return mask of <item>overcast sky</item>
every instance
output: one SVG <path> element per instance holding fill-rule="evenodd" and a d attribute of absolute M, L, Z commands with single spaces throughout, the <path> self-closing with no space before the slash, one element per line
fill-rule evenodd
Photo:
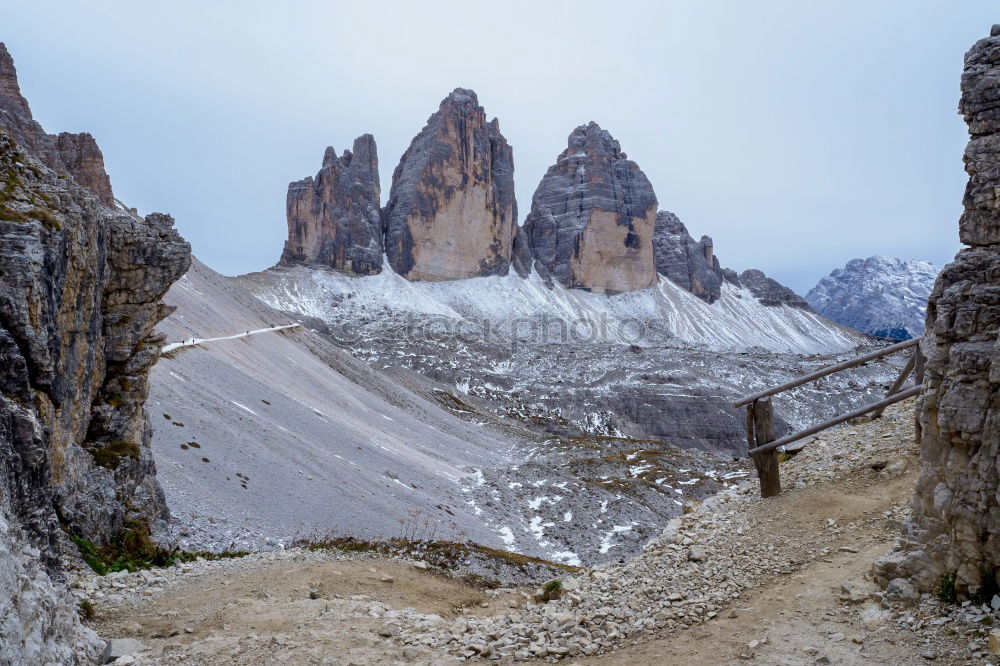
<path fill-rule="evenodd" d="M 967 131 L 956 110 L 963 53 L 1000 19 L 995 2 L 934 0 L 582 1 L 219 2 L 0 1 L 0 36 L 15 58 L 24 94 L 47 131 L 90 131 L 100 143 L 117 197 L 143 212 L 169 211 L 199 258 L 226 275 L 259 270 L 277 262 L 286 234 L 284 206 L 287 183 L 317 172 L 327 144 L 341 151 L 366 131 L 377 138 L 384 204 L 398 158 L 446 93 L 458 86 L 473 88 L 514 149 L 520 222 L 529 211 L 532 192 L 575 126 L 593 119 L 610 131 L 650 178 L 662 208 L 676 212 L 694 236 L 711 235 L 723 266 L 761 269 L 802 293 L 847 259 L 880 254 L 946 263 L 958 249 L 957 225 L 965 179 L 961 158 Z"/>

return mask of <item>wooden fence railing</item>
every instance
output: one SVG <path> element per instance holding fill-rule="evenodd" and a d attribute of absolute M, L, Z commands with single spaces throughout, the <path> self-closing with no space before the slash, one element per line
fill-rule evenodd
<path fill-rule="evenodd" d="M 874 411 L 873 418 L 879 418 L 886 407 L 918 394 L 923 380 L 923 358 L 919 346 L 920 338 L 915 338 L 828 367 L 741 399 L 734 403 L 734 408 L 746 407 L 748 453 L 753 460 L 758 472 L 763 497 L 776 496 L 781 491 L 778 467 L 778 448 L 814 434 L 833 426 Z M 913 352 L 905 367 L 882 400 L 779 439 L 775 435 L 773 406 L 770 400 L 772 396 L 834 373 L 860 366 L 870 361 L 912 348 Z M 915 374 L 915 386 L 904 390 L 900 390 L 911 373 Z"/>

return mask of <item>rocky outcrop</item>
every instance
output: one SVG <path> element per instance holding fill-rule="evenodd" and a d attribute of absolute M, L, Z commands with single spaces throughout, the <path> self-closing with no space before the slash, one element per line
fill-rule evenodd
<path fill-rule="evenodd" d="M 514 189 L 512 149 L 501 133 L 497 119 L 488 122 L 474 91 L 459 88 L 446 97 L 423 129 L 413 140 L 394 171 L 390 197 L 384 212 L 386 253 L 393 270 L 411 280 L 449 280 L 492 275 L 506 275 L 510 267 L 517 213 Z"/>
<path fill-rule="evenodd" d="M 162 340 L 152 327 L 169 312 L 159 301 L 168 287 L 187 270 L 191 249 L 172 228 L 172 218 L 154 213 L 145 219 L 105 207 L 91 192 L 60 176 L 0 131 L 0 402 L 0 617 L 0 661 L 7 663 L 88 663 L 99 646 L 92 633 L 81 630 L 59 564 L 62 528 L 100 544 L 126 529 L 156 529 L 167 516 L 149 445 L 150 427 L 144 408 L 150 370 L 157 359 Z"/>
<path fill-rule="evenodd" d="M 321 265 L 359 275 L 378 274 L 382 267 L 382 226 L 377 152 L 374 138 L 368 133 L 354 140 L 353 151 L 346 150 L 339 158 L 332 147 L 327 147 L 321 169 L 316 176 L 288 184 L 287 203 L 288 236 L 280 262 L 284 265 L 304 263 Z"/>
<path fill-rule="evenodd" d="M 535 267 L 544 278 L 556 280 L 564 286 L 611 294 L 633 291 L 650 287 L 657 281 L 652 241 L 658 204 L 651 185 L 636 163 L 628 159 L 618 143 L 608 132 L 593 122 L 574 130 L 569 137 L 567 148 L 549 169 L 534 193 L 531 210 L 522 229 Z"/>
<path fill-rule="evenodd" d="M 885 586 L 899 578 L 910 579 L 921 591 L 954 593 L 959 599 L 982 596 L 988 600 L 998 590 L 1000 565 L 1000 198 L 1000 159 L 996 148 L 1000 143 L 1000 25 L 994 25 L 989 38 L 978 41 L 966 55 L 960 107 L 972 135 L 964 155 L 969 178 L 960 223 L 960 239 L 967 245 L 938 276 L 927 307 L 927 329 L 920 347 L 927 359 L 922 393 L 918 401 L 918 430 L 923 466 L 911 505 L 911 516 L 893 552 L 875 564 L 875 578 Z"/>
<path fill-rule="evenodd" d="M 939 269 L 926 261 L 915 260 L 907 261 L 881 256 L 874 256 L 867 259 L 854 259 L 822 278 L 804 298 L 817 312 L 839 323 L 876 336 L 904 340 L 921 335 L 924 330 L 927 302 Z"/>
<path fill-rule="evenodd" d="M 720 297 L 723 274 L 718 258 L 714 256 L 714 245 L 711 237 L 703 236 L 697 243 L 690 235 L 686 227 L 675 214 L 667 211 L 658 211 L 656 218 L 653 240 L 654 252 L 657 272 L 707 302 L 712 303 Z"/>
<path fill-rule="evenodd" d="M 784 305 L 805 310 L 812 312 L 811 306 L 800 296 L 792 290 L 766 275 L 758 269 L 748 269 L 739 275 L 739 284 L 750 291 L 763 305 L 774 307 Z"/>
<path fill-rule="evenodd" d="M 80 185 L 90 190 L 105 206 L 114 206 L 114 201 L 110 180 L 106 172 L 102 153 L 93 137 L 88 133 L 61 133 L 57 135 L 47 134 L 33 118 L 27 101 L 20 91 L 13 60 L 3 43 L 0 43 L 0 128 L 7 132 L 21 147 L 37 155 L 45 164 L 59 173 L 70 176 Z"/>

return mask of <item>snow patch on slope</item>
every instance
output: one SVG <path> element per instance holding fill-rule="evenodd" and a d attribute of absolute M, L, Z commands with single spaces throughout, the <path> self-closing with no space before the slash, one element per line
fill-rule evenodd
<path fill-rule="evenodd" d="M 274 308 L 320 319 L 334 326 L 364 322 L 384 324 L 387 317 L 423 321 L 426 316 L 466 321 L 480 328 L 487 322 L 502 334 L 519 337 L 537 335 L 540 330 L 562 335 L 561 342 L 592 341 L 640 344 L 651 337 L 675 339 L 685 345 L 720 351 L 740 351 L 756 347 L 770 351 L 809 354 L 849 350 L 863 341 L 863 337 L 816 314 L 787 306 L 764 306 L 748 290 L 725 283 L 719 301 L 710 305 L 664 278 L 650 289 L 611 296 L 560 287 L 548 287 L 536 273 L 524 280 L 515 274 L 444 282 L 410 282 L 388 269 L 375 276 L 351 277 L 337 272 L 303 267 L 273 269 L 239 278 L 249 291 Z"/>

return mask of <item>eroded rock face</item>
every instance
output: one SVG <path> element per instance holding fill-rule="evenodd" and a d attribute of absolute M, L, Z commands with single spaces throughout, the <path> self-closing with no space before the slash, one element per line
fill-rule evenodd
<path fill-rule="evenodd" d="M 398 273 L 412 280 L 450 280 L 509 273 L 517 213 L 514 190 L 512 149 L 501 133 L 497 119 L 488 122 L 473 90 L 457 89 L 443 100 L 438 110 L 411 143 L 394 172 L 390 198 L 385 209 L 385 249 L 391 266 Z"/>
<path fill-rule="evenodd" d="M 114 201 L 110 180 L 105 170 L 103 155 L 94 138 L 88 133 L 61 133 L 57 135 L 47 134 L 33 118 L 27 101 L 20 91 L 13 60 L 3 43 L 0 43 L 0 125 L 21 147 L 34 153 L 48 166 L 57 172 L 70 176 L 80 185 L 90 190 L 105 206 L 114 206 Z"/>
<path fill-rule="evenodd" d="M 367 134 L 356 139 L 352 151 L 345 151 L 339 158 L 332 147 L 327 148 L 321 169 L 316 176 L 289 184 L 287 198 L 288 236 L 280 262 L 284 265 L 303 263 L 318 264 L 359 275 L 378 274 L 382 267 L 382 226 L 377 152 L 374 138 Z"/>
<path fill-rule="evenodd" d="M 775 307 L 785 305 L 805 310 L 812 311 L 811 306 L 800 296 L 792 290 L 766 275 L 758 269 L 748 269 L 739 275 L 739 284 L 748 289 L 763 305 Z"/>
<path fill-rule="evenodd" d="M 657 272 L 710 304 L 721 296 L 721 287 L 724 277 L 718 258 L 714 256 L 714 245 L 711 237 L 703 236 L 697 243 L 690 235 L 687 229 L 677 216 L 667 211 L 659 211 L 656 217 L 653 241 Z"/>
<path fill-rule="evenodd" d="M 569 137 L 568 146 L 543 178 L 533 197 L 531 210 L 522 229 L 535 267 L 543 277 L 556 280 L 565 286 L 612 294 L 648 288 L 656 283 L 656 269 L 653 250 L 653 240 L 657 203 L 651 184 L 635 162 L 629 160 L 617 141 L 606 131 L 592 122 L 575 129 Z"/>
<path fill-rule="evenodd" d="M 939 269 L 926 261 L 916 260 L 906 261 L 884 256 L 875 256 L 865 259 L 854 259 L 823 278 L 804 297 L 819 313 L 837 322 L 876 336 L 903 340 L 922 335 L 926 316 L 926 305 Z"/>
<path fill-rule="evenodd" d="M 953 579 L 958 598 L 994 594 L 1000 567 L 1000 204 L 995 193 L 1000 190 L 1000 158 L 995 147 L 1000 145 L 1000 25 L 995 25 L 988 39 L 979 40 L 966 55 L 960 106 L 971 135 L 964 157 L 969 178 L 960 225 L 960 239 L 967 245 L 939 275 L 928 303 L 926 331 L 921 347 L 927 360 L 922 393 L 918 401 L 918 428 L 923 466 L 911 505 L 911 516 L 893 553 L 876 562 L 874 573 L 883 586 L 898 578 L 910 579 L 924 592 L 938 593 L 943 580 Z"/>
<path fill-rule="evenodd" d="M 191 249 L 172 228 L 172 218 L 155 214 L 142 218 L 106 208 L 91 192 L 60 176 L 0 131 L 0 305 L 0 590 L 0 615 L 14 621 L 0 623 L 0 661 L 12 663 L 90 663 L 98 646 L 92 633 L 81 630 L 59 566 L 60 523 L 71 532 L 103 544 L 127 525 L 155 526 L 167 516 L 149 445 L 150 429 L 144 408 L 149 371 L 158 356 L 162 340 L 152 327 L 168 313 L 159 298 L 188 268 Z"/>

